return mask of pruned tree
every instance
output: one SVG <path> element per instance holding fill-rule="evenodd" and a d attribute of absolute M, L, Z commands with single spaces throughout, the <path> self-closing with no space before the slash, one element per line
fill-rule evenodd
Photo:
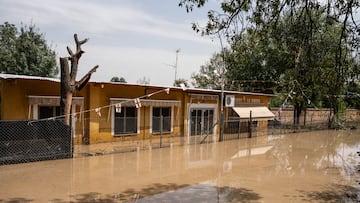
<path fill-rule="evenodd" d="M 80 91 L 87 83 L 90 79 L 93 72 L 94 73 L 98 67 L 98 65 L 94 66 L 87 74 L 80 79 L 80 81 L 76 81 L 76 76 L 77 76 L 79 60 L 84 52 L 81 48 L 81 45 L 85 44 L 89 39 L 87 38 L 83 40 L 79 40 L 76 33 L 74 34 L 74 38 L 76 46 L 76 50 L 75 54 L 68 46 L 67 50 L 70 56 L 68 57 L 60 57 L 61 81 L 61 93 L 60 108 L 61 112 L 65 117 L 64 121 L 68 125 L 70 125 L 70 117 L 73 93 L 76 91 Z M 69 70 L 69 59 L 71 64 L 71 68 Z"/>

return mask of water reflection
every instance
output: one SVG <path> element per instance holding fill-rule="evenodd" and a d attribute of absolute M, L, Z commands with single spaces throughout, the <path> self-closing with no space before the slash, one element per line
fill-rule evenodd
<path fill-rule="evenodd" d="M 160 149 L 139 150 L 135 152 L 91 157 L 81 157 L 74 159 L 50 161 L 4 166 L 0 166 L 0 202 L 12 202 L 17 199 L 21 199 L 31 202 L 124 202 L 129 201 L 148 202 L 269 202 L 335 201 L 353 200 L 357 198 L 356 193 L 358 188 L 354 186 L 359 179 L 357 169 L 359 159 L 356 152 L 359 148 L 360 142 L 358 131 L 319 131 L 315 132 L 278 136 L 260 137 L 215 143 L 171 147 Z"/>
<path fill-rule="evenodd" d="M 354 180 L 357 175 L 356 170 L 358 158 L 357 151 L 360 146 L 360 138 L 357 131 L 323 131 L 317 132 L 296 134 L 285 136 L 280 139 L 276 139 L 272 141 L 273 147 L 271 151 L 271 155 L 276 161 L 276 166 L 275 170 L 277 173 L 289 171 L 293 173 L 299 173 L 305 176 L 307 171 L 311 173 L 315 170 L 321 171 L 325 175 L 331 173 L 340 173 L 346 181 Z"/>

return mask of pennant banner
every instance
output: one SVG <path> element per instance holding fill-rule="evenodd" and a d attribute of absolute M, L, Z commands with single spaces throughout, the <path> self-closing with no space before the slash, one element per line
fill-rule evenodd
<path fill-rule="evenodd" d="M 135 98 L 137 99 L 134 99 L 135 106 L 136 108 L 140 108 L 141 107 L 141 103 L 139 98 Z"/>
<path fill-rule="evenodd" d="M 77 120 L 78 122 L 80 115 L 80 113 L 74 113 L 73 116 L 76 122 Z"/>
<path fill-rule="evenodd" d="M 121 103 L 117 103 L 116 105 L 115 103 L 115 109 L 116 113 L 121 113 Z"/>
<path fill-rule="evenodd" d="M 100 117 L 101 117 L 101 113 L 100 108 L 96 108 L 95 111 L 98 115 Z"/>

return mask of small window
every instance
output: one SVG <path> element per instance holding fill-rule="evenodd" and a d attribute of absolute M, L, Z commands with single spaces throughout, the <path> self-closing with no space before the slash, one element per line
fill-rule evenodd
<path fill-rule="evenodd" d="M 137 133 L 137 109 L 134 107 L 122 107 L 121 112 L 117 113 L 114 108 L 115 115 L 114 126 L 114 133 L 117 134 L 132 134 Z"/>
<path fill-rule="evenodd" d="M 152 118 L 152 132 L 154 133 L 167 132 L 171 132 L 171 107 L 153 107 Z"/>
<path fill-rule="evenodd" d="M 60 116 L 60 107 L 58 106 L 39 106 L 38 109 L 38 119 L 44 119 L 54 117 Z"/>

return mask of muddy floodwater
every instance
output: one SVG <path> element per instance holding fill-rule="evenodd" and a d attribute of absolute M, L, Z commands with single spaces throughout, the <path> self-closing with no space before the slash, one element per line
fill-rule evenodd
<path fill-rule="evenodd" d="M 357 153 L 360 149 L 360 131 L 317 131 L 303 133 L 267 136 L 229 141 L 219 143 L 197 144 L 131 152 L 89 157 L 0 166 L 0 202 L 156 202 L 356 202 L 358 199 L 360 160 Z"/>

